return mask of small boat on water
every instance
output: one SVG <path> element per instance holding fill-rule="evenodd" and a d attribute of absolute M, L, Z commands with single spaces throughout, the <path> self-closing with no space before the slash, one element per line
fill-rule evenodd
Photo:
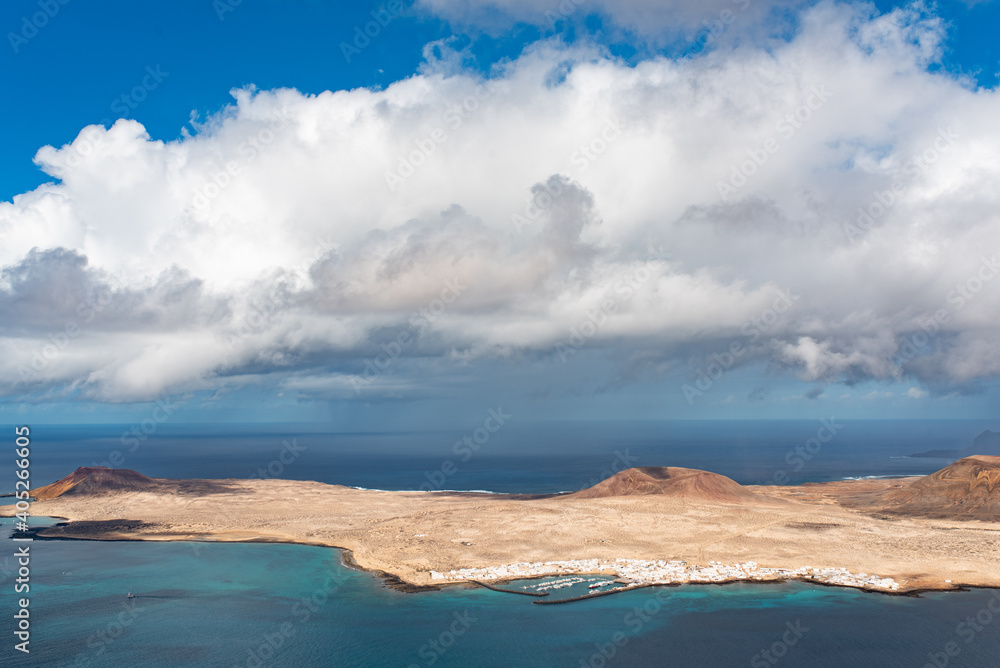
<path fill-rule="evenodd" d="M 127 598 L 133 598 L 137 597 L 130 592 L 127 594 Z"/>

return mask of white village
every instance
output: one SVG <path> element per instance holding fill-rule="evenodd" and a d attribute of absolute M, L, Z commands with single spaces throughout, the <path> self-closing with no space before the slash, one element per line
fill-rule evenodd
<path fill-rule="evenodd" d="M 503 581 L 551 576 L 592 574 L 613 575 L 621 586 L 616 590 L 640 586 L 695 583 L 720 583 L 736 581 L 761 581 L 802 580 L 825 584 L 891 592 L 898 590 L 900 585 L 894 579 L 861 573 L 851 573 L 845 568 L 820 568 L 805 566 L 793 569 L 761 567 L 756 561 L 750 561 L 730 565 L 711 560 L 707 566 L 691 565 L 682 560 L 645 560 L 618 558 L 613 561 L 593 559 L 517 563 L 506 565 L 452 570 L 446 573 L 431 571 L 432 580 L 449 582 L 468 581 Z M 582 582 L 581 577 L 572 580 L 536 586 L 538 590 L 559 588 Z"/>

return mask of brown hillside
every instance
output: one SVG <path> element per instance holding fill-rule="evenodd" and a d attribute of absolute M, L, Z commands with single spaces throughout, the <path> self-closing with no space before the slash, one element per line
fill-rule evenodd
<path fill-rule="evenodd" d="M 568 498 L 585 499 L 625 496 L 664 495 L 695 500 L 704 500 L 728 503 L 740 503 L 765 499 L 748 490 L 726 476 L 700 470 L 676 467 L 638 467 L 625 470 L 589 488 L 567 495 Z"/>
<path fill-rule="evenodd" d="M 920 478 L 906 486 L 886 493 L 882 498 L 885 509 L 898 513 L 935 517 L 974 518 L 988 520 L 1000 519 L 1000 456 L 976 455 L 964 458 L 930 475 Z"/>
<path fill-rule="evenodd" d="M 71 474 L 60 480 L 32 491 L 32 495 L 39 501 L 57 498 L 65 494 L 96 494 L 112 491 L 137 490 L 158 486 L 156 481 L 132 470 L 124 469 L 113 469 L 105 467 L 80 467 Z"/>

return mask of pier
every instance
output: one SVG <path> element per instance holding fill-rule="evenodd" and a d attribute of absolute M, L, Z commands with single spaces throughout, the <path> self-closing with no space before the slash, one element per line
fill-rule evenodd
<path fill-rule="evenodd" d="M 470 580 L 468 581 L 488 589 L 499 592 L 524 595 L 536 597 L 543 597 L 548 596 L 548 592 L 532 592 L 524 590 L 508 589 L 498 587 L 476 580 Z"/>

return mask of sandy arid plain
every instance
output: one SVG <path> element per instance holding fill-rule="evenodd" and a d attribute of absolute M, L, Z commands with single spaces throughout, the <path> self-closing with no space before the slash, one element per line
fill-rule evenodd
<path fill-rule="evenodd" d="M 475 493 L 370 491 L 316 482 L 271 479 L 187 480 L 153 479 L 128 470 L 82 468 L 59 482 L 34 490 L 33 514 L 65 518 L 69 523 L 40 531 L 39 536 L 96 539 L 254 541 L 278 541 L 346 548 L 360 567 L 393 575 L 413 586 L 460 582 L 461 578 L 431 574 L 515 563 L 586 559 L 684 560 L 692 564 L 755 562 L 769 568 L 841 568 L 896 579 L 899 593 L 970 586 L 1000 586 L 1000 457 L 968 457 L 928 477 L 847 481 L 796 486 L 742 486 L 722 475 L 690 469 L 655 467 L 626 470 L 592 487 L 573 494 L 534 496 Z M 0 515 L 12 516 L 14 506 L 3 506 Z"/>

